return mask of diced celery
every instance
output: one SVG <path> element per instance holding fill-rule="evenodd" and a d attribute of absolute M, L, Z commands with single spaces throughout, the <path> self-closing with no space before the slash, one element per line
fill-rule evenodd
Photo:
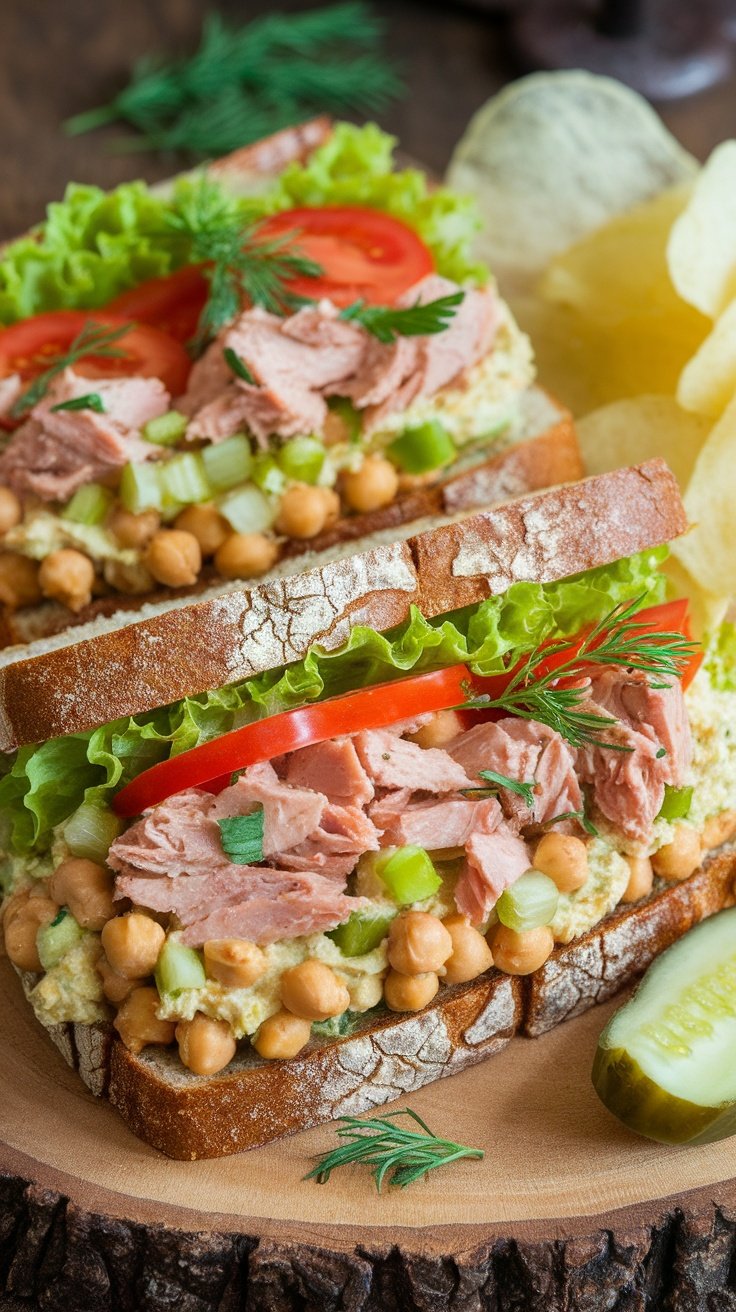
<path fill-rule="evenodd" d="M 338 417 L 344 430 L 344 436 L 342 440 L 346 441 L 351 445 L 359 444 L 362 433 L 362 417 L 350 399 L 341 397 L 332 397 L 327 402 L 329 411 Z"/>
<path fill-rule="evenodd" d="M 142 427 L 141 434 L 145 440 L 157 445 L 164 446 L 175 445 L 183 437 L 189 422 L 188 416 L 172 409 L 164 414 L 150 420 Z"/>
<path fill-rule="evenodd" d="M 390 850 L 375 861 L 376 872 L 382 880 L 397 903 L 403 905 L 423 900 L 433 895 L 441 885 L 441 878 L 426 850 L 417 846 L 411 845 Z"/>
<path fill-rule="evenodd" d="M 161 510 L 163 502 L 163 491 L 160 479 L 160 466 L 152 463 L 129 463 L 123 468 L 119 488 L 120 499 L 125 509 L 135 514 L 148 510 Z"/>
<path fill-rule="evenodd" d="M 220 512 L 236 532 L 262 532 L 270 527 L 275 517 L 275 513 L 268 500 L 258 488 L 250 484 L 226 494 L 219 498 L 217 505 Z"/>
<path fill-rule="evenodd" d="M 322 442 L 315 438 L 306 436 L 295 438 L 285 444 L 278 454 L 279 466 L 287 477 L 296 481 L 314 484 L 318 479 L 324 463 L 325 451 Z"/>
<path fill-rule="evenodd" d="M 113 493 L 108 489 L 97 483 L 90 483 L 79 488 L 61 512 L 61 518 L 66 520 L 84 525 L 92 526 L 100 524 L 105 518 L 113 502 Z"/>
<path fill-rule="evenodd" d="M 657 818 L 669 821 L 674 821 L 686 817 L 690 811 L 692 800 L 693 786 L 675 787 L 665 784 L 664 799 Z"/>
<path fill-rule="evenodd" d="M 220 443 L 205 446 L 200 453 L 204 464 L 207 477 L 213 489 L 219 491 L 228 489 L 246 481 L 250 476 L 253 463 L 253 458 L 250 444 L 245 434 L 237 434 Z"/>
<path fill-rule="evenodd" d="M 497 901 L 495 909 L 499 920 L 505 926 L 518 932 L 522 932 L 547 925 L 552 921 L 557 910 L 559 899 L 559 891 L 552 879 L 538 871 L 532 869 L 518 878 L 514 884 L 503 892 Z"/>
<path fill-rule="evenodd" d="M 164 503 L 186 505 L 211 499 L 212 493 L 201 454 L 197 452 L 185 452 L 171 458 L 160 466 L 160 478 L 163 491 Z"/>
<path fill-rule="evenodd" d="M 407 473 L 419 474 L 436 469 L 452 461 L 456 453 L 456 448 L 448 432 L 438 420 L 434 419 L 417 426 L 407 429 L 393 442 L 387 447 L 387 453 L 391 460 Z"/>
<path fill-rule="evenodd" d="M 387 935 L 389 926 L 396 913 L 393 909 L 367 907 L 363 910 L 354 912 L 345 923 L 328 932 L 327 937 L 331 937 L 345 957 L 356 957 L 370 952 L 378 946 Z"/>
<path fill-rule="evenodd" d="M 286 483 L 286 477 L 274 458 L 266 453 L 259 453 L 254 457 L 251 477 L 254 483 L 265 493 L 272 496 L 280 496 L 284 490 Z"/>
<path fill-rule="evenodd" d="M 44 970 L 51 970 L 80 942 L 84 935 L 84 931 L 69 910 L 63 907 L 53 921 L 42 926 L 38 929 L 36 942 L 38 955 Z"/>
<path fill-rule="evenodd" d="M 63 830 L 64 840 L 74 856 L 83 857 L 101 863 L 105 862 L 110 846 L 122 831 L 123 823 L 108 807 L 89 802 L 83 802 L 67 821 Z"/>
<path fill-rule="evenodd" d="M 206 983 L 206 972 L 200 955 L 193 949 L 168 937 L 160 952 L 155 970 L 155 982 L 160 994 L 176 995 L 185 989 L 202 988 Z"/>

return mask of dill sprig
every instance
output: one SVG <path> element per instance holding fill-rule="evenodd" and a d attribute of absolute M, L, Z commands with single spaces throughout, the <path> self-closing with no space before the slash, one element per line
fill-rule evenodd
<path fill-rule="evenodd" d="M 383 24 L 366 4 L 354 1 L 300 14 L 270 14 L 240 26 L 229 26 L 216 13 L 205 20 L 198 49 L 191 57 L 164 62 L 149 58 L 136 64 L 130 84 L 107 105 L 70 118 L 65 125 L 67 133 L 78 134 L 118 120 L 129 124 L 141 135 L 131 143 L 133 149 L 180 150 L 199 156 L 223 154 L 317 113 L 380 113 L 403 89 L 395 67 L 382 51 Z"/>
<path fill-rule="evenodd" d="M 480 770 L 477 775 L 486 781 L 487 786 L 460 790 L 466 795 L 484 794 L 491 795 L 497 793 L 501 787 L 521 797 L 531 810 L 534 805 L 535 780 L 520 781 L 492 770 Z"/>
<path fill-rule="evenodd" d="M 392 344 L 398 336 L 420 336 L 436 334 L 446 329 L 464 298 L 465 293 L 461 290 L 423 304 L 419 303 L 402 309 L 369 305 L 359 300 L 341 311 L 340 318 L 358 322 L 380 341 L 385 344 Z"/>
<path fill-rule="evenodd" d="M 407 1108 L 384 1116 L 364 1120 L 350 1116 L 340 1117 L 341 1126 L 336 1133 L 343 1142 L 336 1148 L 322 1155 L 315 1166 L 304 1178 L 315 1179 L 321 1184 L 326 1183 L 336 1168 L 355 1163 L 370 1166 L 379 1193 L 386 1177 L 389 1184 L 403 1188 L 435 1169 L 465 1158 L 483 1159 L 485 1151 L 438 1138 L 413 1110 Z M 421 1132 L 397 1124 L 400 1117 L 408 1117 L 421 1127 Z"/>
<path fill-rule="evenodd" d="M 304 303 L 304 299 L 288 293 L 285 284 L 295 276 L 318 277 L 322 271 L 319 265 L 302 255 L 293 243 L 295 233 L 286 233 L 272 239 L 259 238 L 256 224 L 246 222 L 238 202 L 227 195 L 217 183 L 204 175 L 194 185 L 181 191 L 175 198 L 166 220 L 170 232 L 188 239 L 191 263 L 201 261 L 210 283 L 209 295 L 199 323 L 197 341 L 199 346 L 239 314 L 244 297 L 274 314 L 282 314 Z"/>
<path fill-rule="evenodd" d="M 464 704 L 470 708 L 501 709 L 521 718 L 539 721 L 551 727 L 575 747 L 598 746 L 620 751 L 631 751 L 630 747 L 615 740 L 611 733 L 617 724 L 616 718 L 584 709 L 589 700 L 589 688 L 583 683 L 592 666 L 616 666 L 647 673 L 652 687 L 665 687 L 679 677 L 695 650 L 695 645 L 679 632 L 649 632 L 647 625 L 634 619 L 644 600 L 640 597 L 628 603 L 619 603 L 586 635 L 573 655 L 558 664 L 554 658 L 569 648 L 569 643 L 564 640 L 534 649 L 513 676 L 501 695 L 495 698 L 482 694 Z"/>
<path fill-rule="evenodd" d="M 105 358 L 121 358 L 126 354 L 112 345 L 130 330 L 131 324 L 126 324 L 109 328 L 90 320 L 83 327 L 74 339 L 66 352 L 54 358 L 47 368 L 34 379 L 26 390 L 17 398 L 10 411 L 11 417 L 18 418 L 31 409 L 45 396 L 54 378 L 68 367 L 72 366 L 84 357 L 92 355 Z"/>

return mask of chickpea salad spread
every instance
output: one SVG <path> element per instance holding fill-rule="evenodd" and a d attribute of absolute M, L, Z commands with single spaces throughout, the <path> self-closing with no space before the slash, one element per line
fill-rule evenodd
<path fill-rule="evenodd" d="M 5 856 L 1 867 L 5 948 L 14 966 L 31 977 L 30 999 L 42 1023 L 110 1021 L 133 1054 L 150 1045 L 176 1045 L 182 1064 L 197 1076 L 225 1070 L 243 1042 L 265 1060 L 292 1058 L 316 1035 L 341 1035 L 374 1010 L 411 1014 L 490 969 L 525 976 L 541 966 L 553 950 L 594 928 L 615 906 L 645 900 L 657 882 L 686 880 L 736 829 L 736 634 L 727 624 L 709 639 L 704 660 L 689 638 L 686 602 L 665 599 L 664 547 L 552 583 L 514 583 L 505 593 L 431 622 L 415 609 L 406 624 L 386 635 L 358 625 L 337 653 L 314 647 L 300 663 L 148 713 L 20 750 L 4 758 L 0 794 Z"/>
<path fill-rule="evenodd" d="M 306 544 L 345 516 L 380 510 L 408 491 L 437 481 L 459 458 L 517 441 L 517 404 L 534 375 L 531 348 L 470 248 L 480 222 L 471 199 L 428 184 L 422 172 L 393 168 L 393 140 L 372 124 L 359 128 L 341 122 L 305 162 L 292 162 L 256 194 L 234 197 L 208 174 L 179 181 L 165 200 L 139 182 L 109 192 L 72 184 L 36 232 L 7 246 L 0 260 L 0 512 L 0 602 L 13 610 L 51 599 L 77 614 L 95 597 L 144 595 L 158 588 L 190 588 L 203 576 L 245 580 L 266 573 L 290 544 Z"/>

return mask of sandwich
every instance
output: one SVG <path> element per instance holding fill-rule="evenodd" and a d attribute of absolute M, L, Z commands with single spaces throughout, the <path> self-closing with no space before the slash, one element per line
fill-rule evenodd
<path fill-rule="evenodd" d="M 278 578 L 102 621 L 0 655 L 3 941 L 37 1019 L 94 1093 L 107 1096 L 137 1135 L 176 1159 L 220 1156 L 390 1099 L 497 1052 L 516 1033 L 536 1035 L 616 991 L 693 923 L 734 902 L 736 789 L 734 630 L 724 625 L 701 650 L 690 636 L 687 601 L 667 595 L 666 546 L 687 529 L 676 481 L 660 459 L 474 512 L 438 517 L 389 541 L 380 533 L 353 552 L 334 545 L 304 569 L 287 559 Z"/>
<path fill-rule="evenodd" d="M 471 199 L 430 184 L 419 170 L 393 168 L 393 140 L 377 128 L 316 120 L 215 162 L 203 175 L 180 178 L 163 195 L 137 182 L 108 192 L 72 184 L 36 232 L 7 246 L 0 258 L 0 587 L 5 645 L 26 641 L 150 600 L 190 594 L 215 582 L 260 578 L 285 558 L 438 513 L 459 511 L 581 476 L 582 469 L 569 414 L 535 386 L 531 347 L 471 247 L 479 221 Z"/>

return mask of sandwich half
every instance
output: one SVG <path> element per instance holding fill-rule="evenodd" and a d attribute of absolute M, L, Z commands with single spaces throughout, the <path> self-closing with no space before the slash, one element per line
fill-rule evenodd
<path fill-rule="evenodd" d="M 203 175 L 181 178 L 166 191 L 128 183 L 109 193 L 73 184 L 39 229 L 0 253 L 0 492 L 0 596 L 4 644 L 28 641 L 153 598 L 194 593 L 212 581 L 262 577 L 281 559 L 432 513 L 486 504 L 582 475 L 571 417 L 535 386 L 531 346 L 470 247 L 479 222 L 471 199 L 433 186 L 419 170 L 393 168 L 393 140 L 377 129 L 317 120 L 216 162 Z"/>
<path fill-rule="evenodd" d="M 333 547 L 304 570 L 259 583 L 52 639 L 0 658 L 5 951 L 21 975 L 34 1014 L 95 1093 L 107 1095 L 137 1134 L 171 1156 L 186 1159 L 236 1152 L 341 1114 L 377 1105 L 497 1051 L 516 1032 L 537 1034 L 615 991 L 693 923 L 734 901 L 736 797 L 733 636 L 728 626 L 711 637 L 705 658 L 689 638 L 686 602 L 667 598 L 662 562 L 687 523 L 675 481 L 663 461 L 655 460 L 472 514 L 445 517 L 395 542 L 373 541 L 356 553 Z"/>

